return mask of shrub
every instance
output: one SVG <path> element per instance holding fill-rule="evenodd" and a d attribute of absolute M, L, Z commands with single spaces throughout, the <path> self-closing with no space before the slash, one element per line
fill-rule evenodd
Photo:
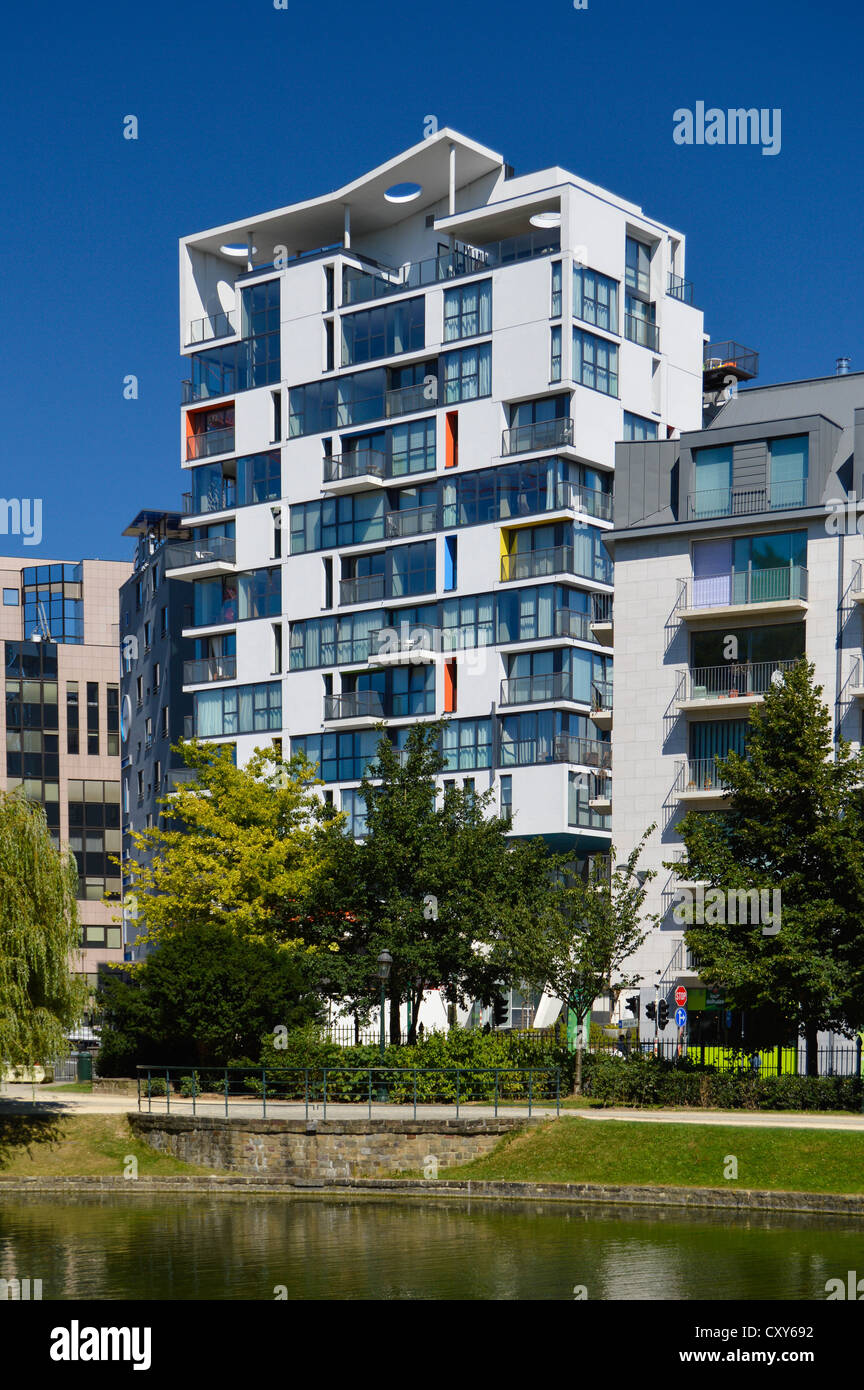
<path fill-rule="evenodd" d="M 652 1057 L 632 1057 L 625 1062 L 591 1056 L 585 1059 L 583 1086 L 585 1095 L 609 1105 L 642 1105 L 693 1106 L 736 1110 L 860 1110 L 862 1102 L 862 1081 L 852 1077 L 811 1077 L 792 1075 L 765 1077 L 753 1072 L 720 1072 L 712 1067 L 701 1067 L 685 1058 L 674 1062 Z"/>

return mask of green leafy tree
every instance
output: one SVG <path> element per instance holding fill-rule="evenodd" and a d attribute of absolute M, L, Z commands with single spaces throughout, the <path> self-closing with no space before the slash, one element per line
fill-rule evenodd
<path fill-rule="evenodd" d="M 805 1034 L 808 1074 L 817 1075 L 817 1036 L 819 1028 L 859 1029 L 864 1021 L 864 824 L 861 785 L 864 780 L 864 759 L 844 743 L 833 744 L 830 715 L 814 682 L 814 666 L 802 659 L 765 695 L 763 704 L 751 712 L 745 757 L 734 753 L 717 763 L 730 800 L 722 813 L 687 813 L 678 828 L 687 850 L 687 865 L 676 870 L 721 890 L 764 890 L 780 890 L 780 923 L 772 921 L 766 933 L 763 921 L 706 921 L 689 925 L 684 935 L 699 960 L 702 977 L 721 981 L 738 1007 L 775 1015 Z"/>
<path fill-rule="evenodd" d="M 20 794 L 0 793 L 0 1064 L 28 1067 L 65 1053 L 68 1033 L 80 1019 L 89 997 L 85 982 L 72 974 L 77 963 L 80 972 L 80 930 L 76 899 L 78 875 L 74 859 L 52 846 L 43 809 Z"/>
<path fill-rule="evenodd" d="M 581 1092 L 584 1024 L 596 999 L 614 987 L 620 991 L 638 984 L 642 976 L 624 971 L 627 962 L 642 944 L 658 915 L 643 912 L 648 883 L 657 875 L 653 870 L 638 871 L 638 862 L 648 836 L 654 831 L 651 825 L 623 865 L 615 866 L 615 850 L 612 846 L 609 857 L 596 856 L 585 875 L 579 862 L 557 855 L 544 879 L 536 884 L 535 911 L 500 942 L 497 954 L 504 968 L 557 998 L 574 1014 L 577 1024 L 577 1043 L 573 1094 Z"/>
<path fill-rule="evenodd" d="M 397 753 L 382 733 L 376 760 L 361 783 L 360 794 L 366 807 L 366 835 L 358 842 L 343 833 L 333 873 L 319 886 L 308 926 L 314 941 L 339 947 L 322 965 L 333 997 L 353 999 L 366 1014 L 377 1000 L 376 960 L 383 949 L 394 958 L 389 984 L 391 1042 L 400 1041 L 399 1006 L 405 1000 L 412 1006 L 408 1042 L 414 1041 L 423 989 L 439 986 L 449 1004 L 493 997 L 501 977 L 492 959 L 494 943 L 527 908 L 548 853 L 542 843 L 509 839 L 510 821 L 489 812 L 493 794 L 450 787 L 442 797 L 435 783 L 445 764 L 438 746 L 441 722 L 412 727 L 403 752 Z"/>
<path fill-rule="evenodd" d="M 240 935 L 291 942 L 299 939 L 298 914 L 315 875 L 319 875 L 338 827 L 327 821 L 315 789 L 314 769 L 301 755 L 285 761 L 274 749 L 256 750 L 243 768 L 234 767 L 229 750 L 192 741 L 179 745 L 186 763 L 196 776 L 160 801 L 170 819 L 164 827 L 154 827 L 132 836 L 137 856 L 125 866 L 144 926 L 143 940 L 158 941 L 199 924 L 223 923 Z"/>
<path fill-rule="evenodd" d="M 305 958 L 286 951 L 279 944 L 240 936 L 225 922 L 195 922 L 183 932 L 168 934 L 157 948 L 141 962 L 108 979 L 99 993 L 102 1024 L 99 1070 L 102 1075 L 131 1073 L 136 1063 L 227 1065 L 233 1058 L 259 1056 L 262 1037 L 278 1028 L 295 1029 L 320 1018 L 320 1002 L 310 988 Z"/>

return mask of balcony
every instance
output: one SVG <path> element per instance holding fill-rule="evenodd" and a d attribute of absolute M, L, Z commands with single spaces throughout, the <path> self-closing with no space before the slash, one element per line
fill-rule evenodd
<path fill-rule="evenodd" d="M 342 579 L 339 586 L 339 601 L 341 606 L 374 602 L 383 600 L 385 593 L 385 579 L 383 574 L 372 575 Z"/>
<path fill-rule="evenodd" d="M 605 816 L 612 815 L 612 794 L 611 781 L 607 778 L 593 777 L 588 802 L 589 809 L 598 815 Z"/>
<path fill-rule="evenodd" d="M 502 432 L 502 457 L 535 452 L 542 452 L 561 447 L 572 446 L 574 441 L 574 422 L 569 416 L 551 420 L 537 422 L 511 428 Z"/>
<path fill-rule="evenodd" d="M 709 803 L 721 806 L 726 796 L 717 767 L 716 759 L 687 759 L 679 764 L 674 789 L 680 800 L 687 802 Z"/>
<path fill-rule="evenodd" d="M 234 538 L 218 536 L 207 540 L 199 541 L 192 540 L 170 544 L 165 546 L 165 577 L 191 580 L 233 573 L 235 568 L 236 543 Z"/>
<path fill-rule="evenodd" d="M 693 294 L 694 286 L 690 282 L 669 272 L 667 280 L 667 295 L 689 305 L 693 305 Z"/>
<path fill-rule="evenodd" d="M 343 303 L 347 306 L 444 282 L 457 278 L 486 272 L 495 267 L 554 253 L 560 249 L 560 233 L 531 232 L 476 248 L 451 250 L 437 256 L 410 263 L 400 270 L 380 266 L 378 275 L 347 267 L 343 278 Z"/>
<path fill-rule="evenodd" d="M 236 679 L 236 655 L 224 655 L 183 662 L 183 685 L 187 686 L 232 680 Z"/>
<path fill-rule="evenodd" d="M 404 622 L 398 627 L 388 627 L 372 630 L 369 635 L 369 655 L 366 664 L 371 668 L 413 665 L 430 665 L 439 660 L 445 648 L 445 632 L 440 628 L 429 625 L 415 625 Z"/>
<path fill-rule="evenodd" d="M 614 634 L 613 617 L 613 596 L 609 594 L 593 594 L 592 599 L 592 615 L 590 627 L 593 636 L 602 646 L 612 647 Z"/>
<path fill-rule="evenodd" d="M 808 571 L 800 566 L 791 565 L 776 569 L 735 571 L 715 576 L 681 579 L 676 609 L 678 617 L 685 622 L 700 622 L 738 615 L 757 616 L 775 616 L 785 613 L 805 613 L 807 609 Z"/>
<path fill-rule="evenodd" d="M 500 689 L 500 703 L 502 707 L 548 703 L 565 701 L 573 703 L 572 682 L 569 673 L 558 672 L 546 674 L 512 678 L 502 681 Z"/>
<path fill-rule="evenodd" d="M 238 332 L 236 310 L 227 313 L 221 312 L 194 320 L 190 324 L 187 345 L 199 344 L 211 340 L 226 337 L 235 336 Z"/>
<path fill-rule="evenodd" d="M 186 445 L 186 461 L 203 459 L 216 455 L 233 453 L 235 449 L 235 431 L 233 426 L 205 431 L 199 434 L 192 434 L 187 436 Z"/>
<path fill-rule="evenodd" d="M 383 485 L 387 461 L 386 455 L 376 450 L 359 450 L 324 458 L 323 483 L 324 490 L 335 493 L 347 493 L 356 492 Z"/>
<path fill-rule="evenodd" d="M 570 609 L 556 609 L 554 616 L 554 636 L 571 638 L 591 643 L 594 639 L 588 614 Z"/>
<path fill-rule="evenodd" d="M 612 522 L 613 498 L 611 493 L 564 481 L 558 484 L 557 492 L 562 498 L 562 506 L 604 521 Z"/>
<path fill-rule="evenodd" d="M 725 341 L 714 344 L 706 344 L 703 351 L 703 383 L 706 390 L 714 390 L 722 388 L 730 377 L 737 381 L 749 380 L 758 375 L 759 353 L 732 341 Z"/>
<path fill-rule="evenodd" d="M 548 547 L 501 557 L 501 582 L 510 582 L 552 575 L 560 573 L 569 574 L 575 573 L 573 548 L 569 546 Z"/>
<path fill-rule="evenodd" d="M 715 517 L 736 516 L 803 507 L 806 503 L 807 485 L 806 478 L 792 481 L 772 483 L 769 487 L 760 489 L 723 489 L 702 491 L 688 494 L 688 515 L 691 520 L 701 520 Z"/>
<path fill-rule="evenodd" d="M 389 418 L 406 414 L 435 410 L 438 405 L 438 386 L 437 377 L 427 383 L 412 384 L 404 387 L 392 389 L 385 392 L 385 417 Z"/>
<path fill-rule="evenodd" d="M 387 512 L 385 516 L 385 537 L 389 539 L 423 535 L 436 531 L 437 509 L 435 503 L 419 507 Z"/>
<path fill-rule="evenodd" d="M 592 685 L 592 703 L 591 719 L 598 728 L 605 731 L 611 730 L 613 723 L 612 681 L 594 681 Z"/>
<path fill-rule="evenodd" d="M 198 498 L 196 503 L 192 492 L 183 493 L 183 515 L 202 515 L 232 510 L 237 507 L 237 491 L 234 479 L 223 479 L 222 486 L 215 485 L 209 489 L 205 495 Z"/>
<path fill-rule="evenodd" d="M 624 321 L 624 336 L 626 340 L 647 348 L 655 352 L 659 352 L 659 326 L 637 315 L 625 314 Z"/>
<path fill-rule="evenodd" d="M 364 728 L 372 728 L 384 718 L 383 702 L 380 693 L 376 691 L 357 691 L 324 697 L 324 723 L 339 722 L 345 727 Z"/>
<path fill-rule="evenodd" d="M 612 760 L 612 748 L 609 742 L 568 734 L 559 734 L 554 739 L 553 761 L 592 768 L 607 774 L 611 772 Z"/>
<path fill-rule="evenodd" d="M 705 711 L 716 717 L 718 702 L 733 702 L 736 708 L 746 709 L 761 702 L 772 684 L 776 684 L 778 674 L 790 670 L 796 663 L 796 658 L 753 663 L 747 662 L 731 662 L 721 666 L 694 668 L 681 673 L 677 700 L 679 711 L 695 713 Z"/>

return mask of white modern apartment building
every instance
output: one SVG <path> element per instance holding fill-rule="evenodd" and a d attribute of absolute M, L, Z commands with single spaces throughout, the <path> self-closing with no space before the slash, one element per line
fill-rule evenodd
<path fill-rule="evenodd" d="M 834 718 L 835 736 L 860 744 L 864 703 L 862 632 L 864 524 L 858 509 L 864 486 L 864 373 L 741 390 L 713 413 L 721 383 L 732 376 L 745 381 L 756 372 L 755 354 L 728 343 L 706 351 L 706 386 L 713 417 L 705 430 L 683 431 L 675 441 L 618 444 L 616 461 L 615 524 L 609 543 L 615 561 L 615 796 L 612 818 L 613 841 L 630 845 L 656 822 L 644 862 L 659 872 L 650 885 L 647 907 L 663 919 L 633 963 L 643 977 L 643 1002 L 654 997 L 655 983 L 674 1011 L 673 991 L 680 983 L 689 989 L 690 1040 L 719 1040 L 738 1026 L 689 957 L 673 915 L 682 880 L 661 865 L 683 855 L 677 824 L 690 808 L 720 809 L 724 801 L 714 756 L 744 750 L 748 716 L 778 673 L 806 653 Z"/>
<path fill-rule="evenodd" d="M 616 440 L 666 441 L 701 426 L 703 314 L 690 303 L 683 237 L 625 200 L 556 167 L 517 177 L 501 156 L 446 128 L 332 193 L 186 237 L 180 243 L 180 339 L 189 367 L 181 418 L 181 459 L 188 476 L 190 541 L 172 548 L 172 575 L 189 581 L 198 683 L 191 687 L 195 735 L 235 745 L 239 763 L 271 738 L 317 762 L 328 794 L 362 834 L 358 782 L 375 749 L 381 718 L 398 748 L 414 722 L 445 716 L 446 777 L 494 788 L 518 835 L 541 835 L 584 856 L 609 847 L 612 701 L 612 569 L 604 541 L 611 527 Z"/>

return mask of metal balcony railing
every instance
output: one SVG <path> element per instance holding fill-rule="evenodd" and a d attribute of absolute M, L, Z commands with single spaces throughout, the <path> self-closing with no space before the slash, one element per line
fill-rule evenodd
<path fill-rule="evenodd" d="M 419 507 L 387 512 L 385 516 L 385 538 L 398 538 L 431 533 L 436 530 L 437 510 L 435 503 Z"/>
<path fill-rule="evenodd" d="M 217 562 L 234 564 L 236 556 L 236 542 L 234 538 L 219 536 L 200 541 L 192 540 L 167 544 L 164 551 L 165 570 L 176 569 Z"/>
<path fill-rule="evenodd" d="M 571 676 L 565 672 L 553 673 L 512 678 L 502 681 L 500 691 L 500 704 L 504 706 L 542 703 L 573 699 Z"/>
<path fill-rule="evenodd" d="M 537 452 L 573 444 L 574 422 L 569 416 L 512 427 L 502 432 L 502 456 L 509 456 L 522 453 Z"/>
<path fill-rule="evenodd" d="M 590 616 L 586 613 L 569 609 L 556 609 L 554 617 L 554 630 L 555 636 L 568 637 L 590 642 L 594 639 L 590 629 Z"/>
<path fill-rule="evenodd" d="M 758 662 L 731 662 L 721 666 L 694 668 L 683 674 L 685 678 L 686 699 L 693 700 L 732 699 L 755 695 L 764 695 L 770 687 L 775 673 L 789 671 L 796 663 L 797 658 Z"/>
<path fill-rule="evenodd" d="M 237 318 L 236 311 L 220 312 L 191 321 L 187 344 L 196 344 L 213 339 L 235 335 L 237 331 Z"/>
<path fill-rule="evenodd" d="M 758 374 L 759 353 L 732 341 L 728 340 L 723 342 L 706 344 L 703 351 L 703 373 L 710 375 L 718 374 L 721 378 L 725 374 L 733 375 L 738 379 L 751 379 Z"/>
<path fill-rule="evenodd" d="M 692 306 L 694 288 L 692 283 L 670 272 L 667 281 L 667 295 Z"/>
<path fill-rule="evenodd" d="M 383 573 L 371 575 L 344 579 L 340 581 L 339 591 L 340 595 L 340 605 L 347 605 L 380 600 L 385 597 L 385 581 Z"/>
<path fill-rule="evenodd" d="M 604 593 L 594 593 L 592 597 L 592 610 L 591 621 L 595 623 L 611 623 L 613 619 L 613 595 Z"/>
<path fill-rule="evenodd" d="M 718 607 L 789 601 L 806 601 L 808 593 L 808 571 L 800 566 L 790 565 L 781 568 L 758 570 L 753 568 L 711 576 L 681 579 L 677 608 L 690 610 Z"/>
<path fill-rule="evenodd" d="M 723 785 L 722 780 L 718 771 L 716 758 L 708 759 L 688 759 L 680 764 L 676 784 L 676 791 L 723 791 Z"/>
<path fill-rule="evenodd" d="M 199 434 L 192 434 L 186 437 L 186 460 L 197 460 L 219 454 L 233 453 L 235 448 L 235 431 L 233 426 L 224 428 L 205 431 Z"/>
<path fill-rule="evenodd" d="M 342 481 L 365 476 L 384 478 L 388 458 L 383 452 L 372 450 L 357 450 L 330 457 L 325 457 L 323 467 L 324 483 Z"/>
<path fill-rule="evenodd" d="M 638 316 L 630 314 L 625 314 L 624 327 L 624 335 L 627 340 L 656 352 L 659 351 L 659 326 Z"/>
<path fill-rule="evenodd" d="M 380 693 L 376 691 L 354 691 L 324 697 L 324 721 L 369 717 L 374 718 L 384 718 L 383 702 Z"/>
<path fill-rule="evenodd" d="M 183 671 L 183 685 L 201 684 L 206 682 L 227 681 L 236 679 L 236 655 L 222 655 L 184 662 Z"/>
<path fill-rule="evenodd" d="M 603 710 L 611 710 L 613 706 L 613 682 L 609 681 L 593 681 L 592 686 L 591 697 L 592 709 L 596 711 Z"/>
<path fill-rule="evenodd" d="M 765 488 L 753 489 L 717 489 L 697 491 L 688 495 L 688 511 L 690 519 L 703 519 L 721 516 L 734 516 L 801 507 L 806 504 L 807 483 L 806 478 L 788 481 L 774 482 Z"/>

